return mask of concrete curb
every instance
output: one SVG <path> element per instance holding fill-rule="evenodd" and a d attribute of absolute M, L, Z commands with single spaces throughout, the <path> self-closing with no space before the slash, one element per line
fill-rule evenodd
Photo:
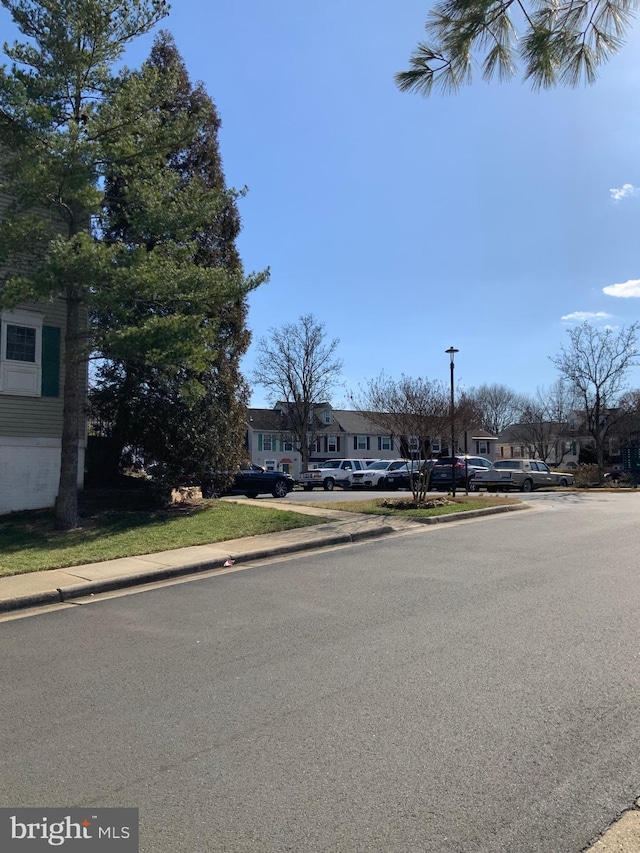
<path fill-rule="evenodd" d="M 224 568 L 224 559 L 216 559 L 176 566 L 157 568 L 110 578 L 67 585 L 50 590 L 0 600 L 0 613 L 9 613 L 38 606 L 63 603 L 79 598 L 186 576 Z M 303 541 L 241 552 L 229 552 L 228 557 L 236 563 L 240 563 L 330 546 L 353 543 L 359 541 L 391 534 L 395 529 L 390 525 L 381 525 L 380 527 L 351 532 L 326 534 L 318 536 L 310 536 Z"/>
<path fill-rule="evenodd" d="M 586 849 L 583 853 L 636 853 L 640 848 L 640 798 L 637 799 L 632 807 L 624 812 L 591 846 Z"/>
<path fill-rule="evenodd" d="M 525 503 L 500 507 L 490 507 L 428 518 L 393 518 L 397 522 L 395 526 L 388 516 L 380 517 L 380 525 L 374 526 L 315 534 L 308 527 L 302 540 L 233 552 L 223 552 L 225 556 L 171 566 L 158 566 L 142 571 L 133 571 L 99 579 L 67 584 L 26 594 L 9 596 L 0 600 L 0 615 L 37 607 L 68 602 L 79 598 L 186 576 L 223 568 L 226 559 L 232 559 L 236 563 L 241 563 L 326 547 L 348 544 L 384 536 L 400 531 L 406 532 L 416 525 L 438 524 L 529 508 Z M 353 514 L 353 525 L 363 518 Z M 345 527 L 352 527 L 350 521 L 346 520 Z M 225 543 L 218 543 L 221 551 Z M 369 521 L 376 517 L 366 516 Z M 343 517 L 350 514 L 342 512 Z"/>
<path fill-rule="evenodd" d="M 529 509 L 533 508 L 529 505 L 523 503 L 518 505 L 511 505 L 499 507 L 491 507 L 454 513 L 447 515 L 424 518 L 412 518 L 407 520 L 421 524 L 434 524 L 450 522 L 488 515 Z"/>

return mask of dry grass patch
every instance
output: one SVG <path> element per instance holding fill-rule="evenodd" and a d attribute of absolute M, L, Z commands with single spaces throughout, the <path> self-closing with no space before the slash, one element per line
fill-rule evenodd
<path fill-rule="evenodd" d="M 411 497 L 396 499 L 364 499 L 353 501 L 338 502 L 330 504 L 332 509 L 350 512 L 380 515 L 395 515 L 405 517 L 427 517 L 488 508 L 522 504 L 521 501 L 513 497 L 474 494 L 474 495 L 427 497 L 425 501 L 418 504 Z M 327 509 L 327 504 L 314 503 L 309 506 Z"/>

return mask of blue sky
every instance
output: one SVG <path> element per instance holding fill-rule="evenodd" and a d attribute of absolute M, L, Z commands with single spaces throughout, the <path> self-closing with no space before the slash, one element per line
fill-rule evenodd
<path fill-rule="evenodd" d="M 220 141 L 228 184 L 250 188 L 241 205 L 243 228 L 239 246 L 247 272 L 270 267 L 272 280 L 251 296 L 249 323 L 255 340 L 243 364 L 250 375 L 257 339 L 308 312 L 325 324 L 328 337 L 339 337 L 345 387 L 334 395 L 336 405 L 348 405 L 348 393 L 382 372 L 449 380 L 448 346 L 457 347 L 456 380 L 463 388 L 497 382 L 524 393 L 552 384 L 558 376 L 549 359 L 567 339 L 566 328 L 586 317 L 599 325 L 621 326 L 637 319 L 640 290 L 640 111 L 637 107 L 640 90 L 640 26 L 635 29 L 623 51 L 603 68 L 595 86 L 534 93 L 521 82 L 484 84 L 480 78 L 455 96 L 423 98 L 397 91 L 392 75 L 407 68 L 410 53 L 421 38 L 429 5 L 415 0 L 394 4 L 381 0 L 329 0 L 308 4 L 291 1 L 236 0 L 232 3 L 177 0 L 162 27 L 172 32 L 193 80 L 201 80 L 216 103 L 223 122 Z M 137 65 L 148 55 L 152 37 L 144 37 L 127 53 L 128 64 Z M 251 404 L 266 405 L 265 395 L 256 387 Z M 631 385 L 640 387 L 640 369 L 630 376 Z"/>

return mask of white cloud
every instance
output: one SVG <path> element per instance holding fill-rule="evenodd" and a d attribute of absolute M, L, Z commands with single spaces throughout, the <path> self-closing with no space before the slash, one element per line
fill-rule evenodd
<path fill-rule="evenodd" d="M 594 312 L 576 311 L 561 317 L 562 320 L 568 322 L 584 322 L 592 320 L 601 320 L 610 318 L 612 315 L 605 312 Z"/>
<path fill-rule="evenodd" d="M 609 192 L 613 200 L 617 202 L 627 197 L 633 196 L 638 193 L 638 189 L 629 183 L 625 183 L 621 188 L 610 188 Z"/>
<path fill-rule="evenodd" d="M 603 292 L 609 296 L 625 298 L 636 297 L 640 297 L 640 279 L 631 280 L 621 283 L 616 283 L 603 288 Z"/>

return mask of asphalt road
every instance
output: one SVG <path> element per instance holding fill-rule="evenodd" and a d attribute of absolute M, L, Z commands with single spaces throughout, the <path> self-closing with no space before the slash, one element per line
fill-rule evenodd
<path fill-rule="evenodd" d="M 637 536 L 640 502 L 636 495 L 566 494 L 539 499 L 530 511 L 422 528 L 416 533 L 247 568 L 233 573 L 77 605 L 0 624 L 2 655 L 0 806 L 139 806 L 141 817 L 141 853 L 361 851 L 367 853 L 579 853 L 640 795 L 640 593 Z"/>

